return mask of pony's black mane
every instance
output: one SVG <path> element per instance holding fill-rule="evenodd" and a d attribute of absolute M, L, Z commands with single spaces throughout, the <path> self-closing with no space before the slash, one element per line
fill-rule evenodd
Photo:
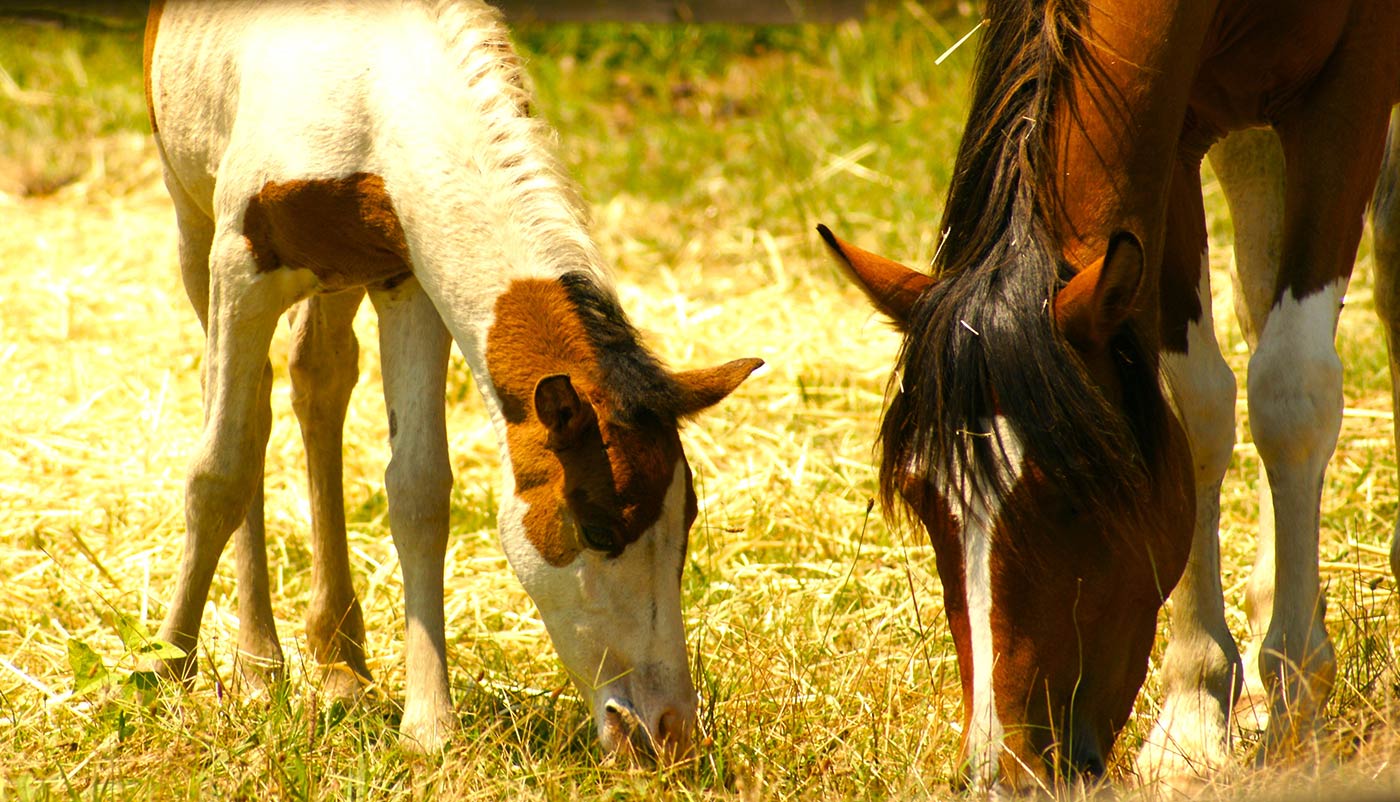
<path fill-rule="evenodd" d="M 632 427 L 653 423 L 675 425 L 681 405 L 681 391 L 675 380 L 660 360 L 642 344 L 638 332 L 630 323 L 613 293 L 603 287 L 587 272 L 570 270 L 557 279 L 582 320 L 584 329 L 598 357 L 602 380 L 607 388 L 611 410 L 619 421 Z"/>
<path fill-rule="evenodd" d="M 880 433 L 882 501 L 894 510 L 910 472 L 939 476 L 960 486 L 964 502 L 990 492 L 1004 492 L 1005 447 L 992 431 L 991 420 L 1003 415 L 1018 441 L 1024 459 L 1089 509 L 1120 509 L 1142 499 L 1160 440 L 1164 406 L 1155 364 L 1129 326 L 1110 343 L 1126 395 L 1124 411 L 1116 410 L 1095 386 L 1056 329 L 1052 314 L 1054 294 L 1072 276 L 1050 223 L 1056 215 L 1051 122 L 1057 102 L 1066 102 L 1070 73 L 1085 63 L 1086 46 L 1081 35 L 1087 16 L 1088 0 L 987 0 L 988 26 L 977 58 L 969 116 L 958 154 L 940 231 L 946 239 L 934 268 L 936 281 L 911 310 Z"/>

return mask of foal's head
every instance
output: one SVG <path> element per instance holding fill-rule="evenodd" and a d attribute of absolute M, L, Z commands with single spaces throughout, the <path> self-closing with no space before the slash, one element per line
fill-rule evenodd
<path fill-rule="evenodd" d="M 685 646 L 680 587 L 690 528 L 697 515 L 697 500 L 678 432 L 680 422 L 722 400 L 763 363 L 757 359 L 738 360 L 710 369 L 670 372 L 643 347 L 612 294 L 584 273 L 569 273 L 557 280 L 518 280 L 497 300 L 486 359 L 505 419 L 511 467 L 499 517 L 502 540 L 514 570 L 536 603 L 562 661 L 592 709 L 601 742 L 607 750 L 677 758 L 690 751 L 697 707 Z"/>
<path fill-rule="evenodd" d="M 962 779 L 983 787 L 1000 781 L 1019 787 L 1075 773 L 1099 775 L 1145 675 L 1158 609 L 1184 568 L 1193 526 L 1193 486 L 1185 437 L 1163 402 L 1154 355 L 1135 329 L 1132 310 L 1144 276 L 1144 250 L 1131 233 L 1112 236 L 1102 259 L 1076 274 L 1031 231 L 1004 237 L 1006 248 L 993 263 L 934 279 L 839 241 L 823 228 L 821 234 L 847 273 L 906 334 L 881 431 L 881 484 L 887 506 L 901 506 L 924 524 L 935 548 L 963 686 Z"/>

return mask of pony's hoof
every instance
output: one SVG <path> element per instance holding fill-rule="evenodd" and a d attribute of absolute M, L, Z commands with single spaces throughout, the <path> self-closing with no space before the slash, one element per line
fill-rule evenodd
<path fill-rule="evenodd" d="M 1138 754 L 1136 765 L 1138 775 L 1147 784 L 1170 796 L 1190 796 L 1207 784 L 1216 780 L 1231 764 L 1231 744 L 1226 718 L 1217 700 L 1202 691 L 1195 699 L 1185 695 L 1168 698 L 1160 716 Z"/>

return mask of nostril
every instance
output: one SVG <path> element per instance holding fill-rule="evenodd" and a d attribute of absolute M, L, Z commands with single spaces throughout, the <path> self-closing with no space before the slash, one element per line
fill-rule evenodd
<path fill-rule="evenodd" d="M 674 740 L 677 735 L 680 731 L 681 726 L 679 713 L 671 708 L 669 708 L 664 711 L 659 720 L 657 730 L 659 739 L 666 741 Z"/>
<path fill-rule="evenodd" d="M 605 714 L 609 724 L 622 732 L 625 736 L 631 736 L 639 727 L 639 722 L 635 712 L 629 707 L 615 700 L 609 700 L 604 705 Z"/>
<path fill-rule="evenodd" d="M 1106 771 L 1105 762 L 1100 751 L 1089 744 L 1085 744 L 1072 750 L 1071 764 L 1074 771 L 1082 777 L 1095 780 L 1102 778 Z"/>
<path fill-rule="evenodd" d="M 691 733 L 692 727 L 691 719 L 672 707 L 667 707 L 662 712 L 653 731 L 658 753 L 671 759 L 679 759 L 687 756 L 691 749 L 692 743 Z"/>
<path fill-rule="evenodd" d="M 1082 757 L 1078 768 L 1081 774 L 1096 779 L 1101 778 L 1105 774 L 1106 768 L 1103 759 L 1097 754 Z"/>

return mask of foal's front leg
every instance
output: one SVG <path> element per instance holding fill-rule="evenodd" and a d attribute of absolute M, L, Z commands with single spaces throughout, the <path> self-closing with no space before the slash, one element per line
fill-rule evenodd
<path fill-rule="evenodd" d="M 392 452 L 385 478 L 391 530 L 402 569 L 405 599 L 407 691 L 401 733 L 406 745 L 428 751 L 440 749 L 455 724 L 447 676 L 444 610 L 444 573 L 452 476 L 447 447 L 444 400 L 447 363 L 451 339 L 437 312 L 415 278 L 393 289 L 370 292 L 379 317 L 383 381 Z"/>
<path fill-rule="evenodd" d="M 246 681 L 259 688 L 282 677 L 284 662 L 276 631 L 269 593 L 263 509 L 262 454 L 258 454 L 259 477 L 244 521 L 235 534 L 239 626 L 238 639 L 239 669 Z M 184 288 L 203 329 L 207 332 L 209 317 L 210 256 L 216 226 L 189 197 L 177 180 L 167 180 L 176 213 L 179 231 L 179 257 Z M 272 381 L 271 366 L 265 360 L 257 405 L 258 440 L 265 443 L 271 426 L 270 394 Z M 175 673 L 188 679 L 194 667 L 192 656 L 181 663 Z"/>
<path fill-rule="evenodd" d="M 352 323 L 365 293 L 359 288 L 338 293 L 313 296 L 292 309 L 293 338 L 289 370 L 292 381 L 292 403 L 299 421 L 306 453 L 311 511 L 312 557 L 312 597 L 306 614 L 308 643 L 316 660 L 323 668 L 323 691 L 333 698 L 353 698 L 371 678 L 364 653 L 365 629 L 361 608 L 352 584 L 347 546 L 343 484 L 343 432 L 346 410 L 358 376 L 358 347 Z"/>
<path fill-rule="evenodd" d="M 1209 153 L 1230 211 L 1234 232 L 1234 303 L 1236 317 L 1250 352 L 1255 352 L 1273 303 L 1281 257 L 1283 234 L 1285 165 L 1279 136 L 1271 129 L 1254 129 L 1232 133 Z M 1244 601 L 1249 627 L 1244 664 L 1244 697 L 1236 723 L 1241 727 L 1261 731 L 1267 724 L 1267 691 L 1259 673 L 1261 645 L 1272 615 L 1275 593 L 1275 515 L 1269 483 L 1262 469 L 1258 484 L 1259 514 L 1255 556 Z"/>
<path fill-rule="evenodd" d="M 192 677 L 200 620 L 217 564 L 229 537 L 250 513 L 260 483 L 268 430 L 265 413 L 267 352 L 280 315 L 306 289 L 284 273 L 259 273 L 242 236 L 236 230 L 216 229 L 210 256 L 204 377 L 205 424 L 186 478 L 186 540 L 175 592 L 160 631 L 160 638 L 186 651 L 185 659 L 163 663 L 163 673 L 185 679 Z M 250 559 L 239 563 L 240 574 L 262 565 L 262 590 L 253 594 L 266 598 L 265 558 L 260 541 L 245 551 Z M 192 300 L 199 288 L 191 289 Z"/>

